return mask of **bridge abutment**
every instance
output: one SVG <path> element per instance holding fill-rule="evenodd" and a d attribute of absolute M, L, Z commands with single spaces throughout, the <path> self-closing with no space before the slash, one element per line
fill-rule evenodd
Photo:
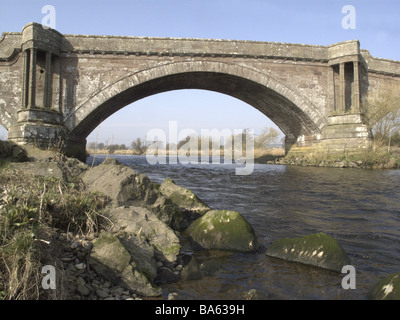
<path fill-rule="evenodd" d="M 17 116 L 17 121 L 14 125 L 10 127 L 8 135 L 9 140 L 17 144 L 22 145 L 31 144 L 44 149 L 49 149 L 60 148 L 67 134 L 62 122 L 62 114 L 56 111 L 33 108 L 19 110 Z"/>

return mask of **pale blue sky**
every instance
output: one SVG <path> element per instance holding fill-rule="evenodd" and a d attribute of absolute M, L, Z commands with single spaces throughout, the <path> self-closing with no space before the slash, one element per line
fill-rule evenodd
<path fill-rule="evenodd" d="M 360 40 L 361 48 L 370 50 L 373 56 L 400 61 L 400 0 L 313 0 L 309 1 L 293 0 L 116 0 L 112 1 L 92 0 L 0 0 L 0 32 L 11 31 L 20 32 L 25 24 L 32 21 L 40 23 L 45 15 L 41 12 L 44 5 L 53 5 L 56 10 L 56 29 L 63 34 L 122 35 L 131 36 L 178 37 L 250 40 L 328 45 L 338 42 L 355 39 Z M 112 140 L 116 143 L 128 143 L 138 136 L 143 137 L 147 131 L 153 128 L 168 128 L 168 121 L 178 121 L 178 128 L 188 127 L 197 130 L 219 128 L 237 129 L 252 128 L 257 134 L 264 126 L 272 126 L 271 122 L 259 112 L 250 106 L 238 100 L 218 93 L 195 90 L 171 91 L 140 100 L 116 113 L 108 119 L 88 137 L 88 141 L 93 141 L 98 134 L 98 141 Z M 350 4 L 356 8 L 356 30 L 342 29 L 342 7 Z M 4 130 L 0 130 L 0 138 L 5 135 Z"/>

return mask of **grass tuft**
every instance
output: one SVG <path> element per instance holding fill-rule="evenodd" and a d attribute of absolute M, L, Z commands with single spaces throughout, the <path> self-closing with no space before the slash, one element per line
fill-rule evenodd
<path fill-rule="evenodd" d="M 107 226 L 108 221 L 103 214 L 104 209 L 107 203 L 107 198 L 99 193 L 91 193 L 84 191 L 84 185 L 67 183 L 53 177 L 48 178 L 38 177 L 11 169 L 5 164 L 0 170 L 0 299 L 24 300 L 29 299 L 59 299 L 65 297 L 62 283 L 58 284 L 56 292 L 41 289 L 41 267 L 47 264 L 58 266 L 57 258 L 60 254 L 60 249 L 57 245 L 58 232 L 72 233 L 89 236 L 94 234 Z M 57 277 L 57 281 L 63 282 L 62 277 Z"/>

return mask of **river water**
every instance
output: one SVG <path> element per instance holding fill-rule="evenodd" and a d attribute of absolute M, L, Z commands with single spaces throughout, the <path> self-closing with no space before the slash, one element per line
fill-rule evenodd
<path fill-rule="evenodd" d="M 214 265 L 213 271 L 201 279 L 161 285 L 165 296 L 170 292 L 177 292 L 179 299 L 243 299 L 246 292 L 256 289 L 258 299 L 364 299 L 367 292 L 378 280 L 390 274 L 400 272 L 400 170 L 375 170 L 304 167 L 256 164 L 252 175 L 242 176 L 235 175 L 235 165 L 211 164 L 203 165 L 161 164 L 149 165 L 144 156 L 112 156 L 138 172 L 146 174 L 152 181 L 160 183 L 169 176 L 179 185 L 190 189 L 213 209 L 226 209 L 239 211 L 255 229 L 262 245 L 266 247 L 274 240 L 285 237 L 297 237 L 322 231 L 337 239 L 349 256 L 356 271 L 356 289 L 343 289 L 341 283 L 346 275 L 265 256 L 264 251 L 254 254 L 208 252 L 193 253 L 199 261 Z M 95 164 L 102 163 L 104 156 L 95 157 Z M 89 156 L 87 163 L 92 164 L 93 158 Z"/>

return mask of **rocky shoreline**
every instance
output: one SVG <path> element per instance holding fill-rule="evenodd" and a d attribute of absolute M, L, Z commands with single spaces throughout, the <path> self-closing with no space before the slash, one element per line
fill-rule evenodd
<path fill-rule="evenodd" d="M 208 266 L 199 262 L 191 255 L 182 254 L 182 246 L 194 247 L 198 250 L 210 249 L 253 252 L 258 243 L 254 230 L 239 213 L 228 210 L 213 210 L 188 189 L 177 185 L 169 177 L 161 184 L 151 182 L 147 176 L 139 173 L 111 158 L 106 159 L 103 163 L 95 167 L 90 167 L 76 160 L 63 157 L 56 159 L 44 154 L 30 162 L 9 163 L 8 169 L 18 171 L 27 176 L 38 176 L 61 181 L 68 184 L 83 183 L 86 192 L 106 195 L 107 205 L 102 213 L 109 222 L 107 228 L 89 236 L 70 232 L 57 233 L 49 242 L 60 249 L 59 277 L 63 276 L 68 286 L 68 299 L 158 299 L 163 294 L 159 286 L 164 283 L 195 279 L 210 273 Z M 207 246 L 202 240 L 185 231 L 194 221 L 198 221 L 209 212 L 207 223 L 196 228 L 196 235 L 210 231 L 215 227 L 217 231 L 208 233 L 212 236 L 212 247 Z M 236 245 L 227 247 L 226 237 Z M 244 227 L 240 233 L 229 231 Z M 170 298 L 177 297 L 172 294 Z"/>

